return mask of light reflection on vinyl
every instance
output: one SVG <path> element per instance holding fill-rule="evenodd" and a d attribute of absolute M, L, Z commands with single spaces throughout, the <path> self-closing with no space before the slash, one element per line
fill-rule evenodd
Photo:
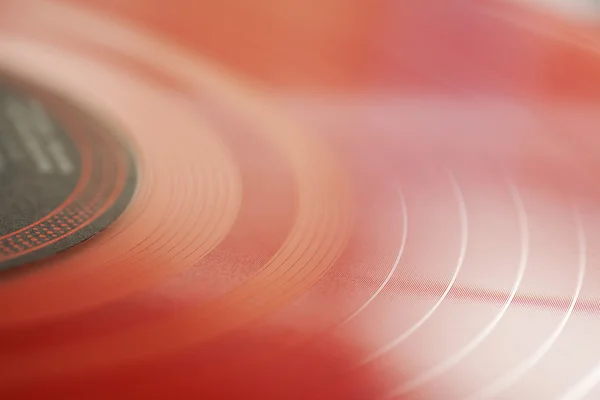
<path fill-rule="evenodd" d="M 83 166 L 103 142 L 130 151 L 135 164 L 135 187 L 126 206 L 92 233 L 79 229 L 77 211 L 54 223 L 50 216 L 11 234 L 17 239 L 0 243 L 0 352 L 0 393 L 3 398 L 128 398 L 132 397 L 326 399 L 594 399 L 600 395 L 600 252 L 600 201 L 596 131 L 600 125 L 600 35 L 596 26 L 515 2 L 459 0 L 404 3 L 384 0 L 258 2 L 252 6 L 232 2 L 150 1 L 143 7 L 135 2 L 7 0 L 0 3 L 0 66 L 33 91 L 47 93 L 49 109 L 78 129 L 74 141 L 93 127 L 105 136 L 80 157 Z M 28 261 L 14 256 L 67 228 L 77 239 L 52 256 Z M 125 158 L 114 156 L 99 163 L 97 191 L 128 184 Z M 77 202 L 91 219 L 93 201 Z M 11 154 L 0 142 L 0 161 Z M 19 198 L 15 189 L 0 204 Z M 26 187 L 1 176 L 15 188 Z"/>

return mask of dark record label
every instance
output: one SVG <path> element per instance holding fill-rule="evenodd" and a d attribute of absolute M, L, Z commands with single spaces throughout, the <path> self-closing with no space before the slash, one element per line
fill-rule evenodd
<path fill-rule="evenodd" d="M 13 80 L 0 78 L 0 271 L 40 260 L 72 247 L 92 237 L 118 219 L 133 197 L 137 179 L 135 166 L 131 151 L 112 131 L 91 116 L 50 93 Z"/>

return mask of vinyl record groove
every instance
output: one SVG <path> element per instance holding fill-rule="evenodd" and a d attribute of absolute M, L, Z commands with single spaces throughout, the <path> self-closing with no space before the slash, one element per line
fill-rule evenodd
<path fill-rule="evenodd" d="M 600 395 L 600 310 L 598 254 L 600 215 L 595 131 L 600 126 L 597 33 L 592 25 L 513 2 L 457 0 L 406 5 L 387 1 L 290 2 L 284 7 L 265 0 L 252 7 L 177 0 L 171 8 L 157 3 L 154 12 L 135 4 L 97 0 L 86 6 L 75 1 L 9 0 L 0 2 L 0 70 L 5 71 L 0 88 L 0 305 L 0 398 L 109 398 L 446 399 L 592 399 Z M 33 158 L 17 161 L 14 142 Z M 234 28 L 209 22 L 227 14 Z M 267 35 L 269 23 L 278 27 L 280 35 Z M 322 10 L 320 20 L 309 8 Z"/>

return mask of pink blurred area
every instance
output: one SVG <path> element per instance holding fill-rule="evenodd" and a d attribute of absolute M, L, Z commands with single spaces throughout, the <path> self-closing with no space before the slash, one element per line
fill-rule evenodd
<path fill-rule="evenodd" d="M 232 0 L 212 1 L 172 0 L 166 8 L 161 0 L 90 0 L 82 3 L 137 20 L 227 65 L 240 73 L 279 89 L 310 91 L 344 91 L 362 89 L 388 92 L 405 91 L 489 91 L 507 94 L 585 98 L 600 97 L 600 58 L 588 50 L 589 44 L 600 41 L 600 29 L 595 25 L 521 1 L 491 0 L 425 0 L 406 2 L 386 0 L 262 0 L 247 2 Z"/>

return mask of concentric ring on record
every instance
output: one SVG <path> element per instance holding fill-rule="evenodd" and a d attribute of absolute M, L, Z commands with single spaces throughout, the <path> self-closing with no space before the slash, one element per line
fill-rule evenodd
<path fill-rule="evenodd" d="M 201 257 L 218 245 L 234 222 L 241 198 L 241 185 L 234 161 L 218 136 L 181 95 L 130 75 L 113 59 L 100 67 L 87 61 L 95 55 L 73 42 L 81 41 L 103 46 L 121 57 L 132 57 L 163 70 L 164 74 L 180 80 L 194 93 L 213 97 L 219 106 L 233 107 L 234 116 L 259 127 L 258 134 L 278 152 L 284 154 L 294 172 L 298 196 L 295 224 L 279 250 L 257 273 L 222 297 L 159 321 L 119 333 L 34 354 L 25 354 L 11 361 L 12 369 L 1 374 L 3 380 L 22 379 L 31 374 L 68 373 L 171 350 L 204 340 L 247 323 L 280 307 L 306 290 L 330 268 L 343 249 L 350 223 L 351 208 L 348 183 L 335 159 L 321 143 L 288 122 L 277 120 L 225 74 L 167 44 L 115 26 L 85 13 L 72 13 L 61 6 L 40 2 L 39 7 L 14 9 L 24 17 L 36 20 L 37 24 L 30 32 L 25 28 L 0 40 L 2 62 L 53 82 L 71 95 L 92 104 L 121 123 L 138 147 L 142 162 L 139 194 L 123 220 L 102 243 L 61 264 L 66 273 L 61 276 L 60 271 L 9 283 L 0 300 L 16 304 L 10 315 L 0 317 L 0 324 L 15 325 L 86 310 L 155 284 L 193 265 Z M 26 294 L 38 289 L 52 301 L 39 308 L 25 299 Z M 199 175 L 197 180 L 181 176 L 183 182 L 195 182 L 190 188 L 169 181 L 179 178 L 175 172 L 191 169 Z M 73 263 L 96 257 L 96 261 L 80 271 L 73 270 Z M 60 289 L 83 286 L 87 289 L 60 295 Z M 60 12 L 71 24 L 49 17 Z M 155 236 L 155 242 L 136 240 L 149 234 Z M 84 92 L 91 78 L 97 90 Z M 166 56 L 174 62 L 166 65 L 159 60 Z M 138 115 L 148 115 L 151 121 L 140 121 Z M 198 199 L 207 203 L 198 213 Z M 56 365 L 60 359 L 68 360 L 68 365 Z M 119 95 L 119 107 L 110 97 Z M 38 36 L 41 25 L 46 28 L 42 37 Z M 122 270 L 111 269 L 117 261 Z M 120 104 L 130 104 L 127 110 L 121 109 Z M 176 331 L 178 337 L 166 341 Z M 192 236 L 198 231 L 206 237 Z M 68 43 L 71 35 L 77 38 Z"/>
<path fill-rule="evenodd" d="M 132 154 L 121 139 L 112 132 L 63 100 L 28 85 L 11 77 L 3 76 L 0 80 L 2 135 L 0 139 L 0 184 L 3 190 L 0 199 L 0 271 L 53 255 L 90 238 L 116 220 L 128 204 L 134 192 L 136 181 L 136 172 Z"/>
<path fill-rule="evenodd" d="M 81 76 L 78 71 L 101 72 L 101 68 L 76 66 L 69 76 L 62 75 L 69 68 L 67 63 L 61 63 L 56 50 L 14 41 L 5 40 L 0 46 L 5 47 L 4 60 L 7 65 L 13 51 L 17 51 L 17 67 L 22 75 L 45 80 L 53 85 L 62 86 L 57 75 L 67 79 L 61 89 L 73 98 L 81 99 L 71 91 L 79 73 L 81 88 L 84 92 L 83 104 L 88 95 L 91 99 L 90 109 L 107 108 L 115 117 L 116 123 L 121 125 L 139 154 L 139 183 L 136 197 L 121 220 L 111 226 L 111 230 L 91 246 L 87 246 L 65 258 L 53 260 L 34 274 L 9 281 L 0 296 L 13 304 L 10 311 L 0 316 L 0 324 L 11 324 L 50 318 L 84 310 L 109 302 L 153 284 L 185 268 L 190 268 L 197 259 L 206 254 L 224 238 L 235 218 L 241 197 L 238 171 L 227 149 L 202 120 L 186 109 L 174 107 L 170 97 L 163 97 L 155 90 L 127 78 L 117 86 L 107 83 L 106 88 L 137 88 L 119 92 L 120 99 L 129 106 L 115 110 L 113 97 L 104 98 L 105 104 L 100 104 L 100 90 L 88 93 L 90 76 Z M 48 298 L 44 303 L 27 301 L 25 294 L 31 291 Z M 32 63 L 28 64 L 26 54 L 35 54 Z M 173 141 L 181 140 L 186 146 L 172 146 Z M 43 72 L 35 70 L 39 64 L 46 64 Z M 32 52 L 19 52 L 29 47 Z M 148 115 L 140 120 L 137 115 Z M 169 114 L 163 113 L 169 107 Z"/>

